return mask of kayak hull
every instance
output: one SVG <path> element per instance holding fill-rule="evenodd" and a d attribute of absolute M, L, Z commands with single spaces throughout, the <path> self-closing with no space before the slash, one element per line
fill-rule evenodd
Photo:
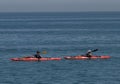
<path fill-rule="evenodd" d="M 40 58 L 30 57 L 25 57 L 21 58 L 13 58 L 10 60 L 15 61 L 43 61 L 56 60 L 61 60 L 61 58 L 57 57 L 44 57 Z"/>
<path fill-rule="evenodd" d="M 65 56 L 64 59 L 71 60 L 79 60 L 92 59 L 109 59 L 111 57 L 109 56 L 94 56 L 88 57 L 84 56 L 80 55 L 82 56 L 78 55 L 80 56 Z"/>

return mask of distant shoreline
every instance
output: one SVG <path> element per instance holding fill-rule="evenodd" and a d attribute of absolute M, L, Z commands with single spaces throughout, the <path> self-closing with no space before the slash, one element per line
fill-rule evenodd
<path fill-rule="evenodd" d="M 53 11 L 49 12 L 51 11 L 43 11 L 39 12 L 38 10 L 38 12 L 32 11 L 34 12 L 30 11 L 26 12 L 22 11 L 21 12 L 17 12 L 11 11 L 13 12 L 0 12 L 1 13 L 120 13 L 120 11 L 68 11 L 70 12 L 66 11 L 68 12 L 64 11 L 56 11 L 58 12 Z"/>

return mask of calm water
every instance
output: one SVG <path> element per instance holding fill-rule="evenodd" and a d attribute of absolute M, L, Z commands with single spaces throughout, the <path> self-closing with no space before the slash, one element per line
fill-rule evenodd
<path fill-rule="evenodd" d="M 120 53 L 120 12 L 86 12 L 82 13 L 0 13 L 0 84 L 120 84 Z M 17 57 L 21 57 L 25 56 L 32 55 L 38 50 L 42 51 L 45 50 L 47 51 L 47 54 L 40 54 L 44 57 L 63 57 L 67 55 L 77 55 L 84 54 L 89 49 L 95 49 L 97 48 L 100 50 L 92 54 L 99 55 L 110 55 L 112 59 L 104 60 L 71 60 L 73 61 L 67 60 L 55 61 L 33 62 L 12 62 L 9 58 Z"/>

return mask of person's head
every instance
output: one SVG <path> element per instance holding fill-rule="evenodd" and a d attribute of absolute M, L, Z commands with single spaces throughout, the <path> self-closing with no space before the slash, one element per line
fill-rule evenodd
<path fill-rule="evenodd" d="M 40 54 L 40 52 L 38 51 L 35 53 Z"/>

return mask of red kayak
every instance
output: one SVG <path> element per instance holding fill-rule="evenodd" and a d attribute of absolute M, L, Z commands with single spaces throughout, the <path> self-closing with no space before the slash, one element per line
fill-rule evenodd
<path fill-rule="evenodd" d="M 71 60 L 78 60 L 91 59 L 109 59 L 111 57 L 109 56 L 93 56 L 89 57 L 80 55 L 78 56 L 65 56 L 64 59 Z"/>
<path fill-rule="evenodd" d="M 30 57 L 23 57 L 21 58 L 11 58 L 12 61 L 43 61 L 56 60 L 61 60 L 61 58 L 57 57 L 44 57 L 40 58 Z"/>

